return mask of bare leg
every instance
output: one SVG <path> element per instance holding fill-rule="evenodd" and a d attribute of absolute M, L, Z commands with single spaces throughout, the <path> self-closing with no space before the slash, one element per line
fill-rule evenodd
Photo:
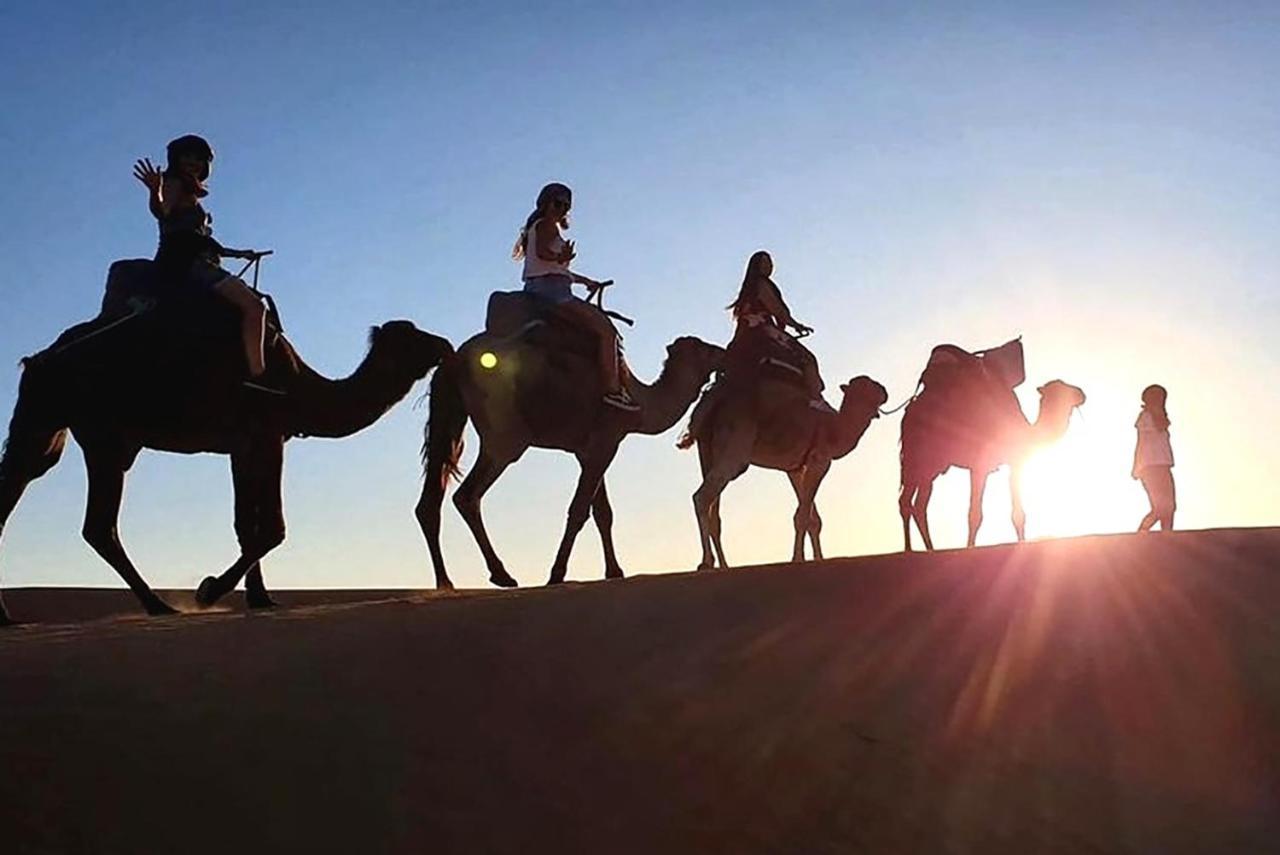
<path fill-rule="evenodd" d="M 455 493 L 453 499 L 455 506 L 468 526 L 484 558 L 493 585 L 511 589 L 519 584 L 506 570 L 493 547 L 487 534 L 482 517 L 481 502 L 484 495 L 513 461 L 496 459 L 487 452 L 482 440 L 479 455 L 475 464 Z"/>
<path fill-rule="evenodd" d="M 560 313 L 570 319 L 573 323 L 591 330 L 597 335 L 599 348 L 598 359 L 602 381 L 606 392 L 617 392 L 621 386 L 617 349 L 616 332 L 608 318 L 601 312 L 584 301 L 575 300 L 558 306 Z"/>
<path fill-rule="evenodd" d="M 970 471 L 970 480 L 971 484 L 969 512 L 968 517 L 968 534 L 967 547 L 975 547 L 977 534 L 983 519 L 982 506 L 986 483 L 989 474 L 983 465 Z"/>
<path fill-rule="evenodd" d="M 241 312 L 242 336 L 244 350 L 250 377 L 260 377 L 265 371 L 264 347 L 266 310 L 260 297 L 241 280 L 235 277 L 230 277 L 215 287 L 215 291 L 223 298 L 234 305 Z"/>
<path fill-rule="evenodd" d="M 614 441 L 609 445 L 590 450 L 579 455 L 581 470 L 576 490 L 568 510 L 565 530 L 550 573 L 548 585 L 564 582 L 568 561 L 577 535 L 585 523 L 596 494 L 601 486 L 604 474 L 617 453 L 618 442 Z"/>
<path fill-rule="evenodd" d="M 82 533 L 85 540 L 120 576 L 133 592 L 147 613 L 154 616 L 176 614 L 175 610 L 158 597 L 141 576 L 127 556 L 118 534 L 118 520 L 123 494 L 125 470 L 124 457 L 117 452 L 96 447 L 84 444 L 84 454 L 88 477 L 88 497 Z"/>
<path fill-rule="evenodd" d="M 920 485 L 916 494 L 912 511 L 912 516 L 921 534 L 926 551 L 933 551 L 934 547 L 931 537 L 927 514 L 933 487 L 933 481 L 931 480 Z"/>
<path fill-rule="evenodd" d="M 237 520 L 237 533 L 241 540 L 241 555 L 220 577 L 206 577 L 196 590 L 196 602 L 203 606 L 209 606 L 234 589 L 243 577 L 266 555 L 286 539 L 281 490 L 284 444 L 279 436 L 268 436 L 255 443 L 251 452 L 238 452 L 232 456 L 233 470 L 253 474 L 234 479 L 237 512 L 246 514 L 247 518 Z M 242 498 L 242 491 L 249 495 Z"/>
<path fill-rule="evenodd" d="M 30 482 L 46 473 L 58 462 L 65 447 L 66 430 L 42 431 L 26 431 L 20 425 L 16 412 L 3 457 L 0 461 L 0 534 L 2 534 L 7 521 Z M 8 626 L 14 622 L 7 613 L 2 598 L 0 598 L 0 626 Z"/>
<path fill-rule="evenodd" d="M 1021 484 L 1022 469 L 1020 465 L 1011 466 L 1010 480 L 1011 516 L 1018 542 L 1025 542 L 1025 525 L 1026 517 L 1022 501 Z"/>
<path fill-rule="evenodd" d="M 613 512 L 607 493 L 605 481 L 602 479 L 592 503 L 592 515 L 601 539 L 605 565 L 605 579 L 619 579 L 624 578 L 624 573 L 618 561 L 612 536 Z"/>

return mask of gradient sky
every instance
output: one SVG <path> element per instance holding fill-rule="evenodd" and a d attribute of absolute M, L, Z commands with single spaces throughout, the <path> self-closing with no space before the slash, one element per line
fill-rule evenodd
<path fill-rule="evenodd" d="M 401 316 L 459 343 L 479 328 L 488 292 L 518 285 L 508 248 L 542 183 L 559 179 L 573 185 L 580 270 L 619 282 L 612 303 L 641 322 L 626 338 L 635 373 L 651 379 L 671 338 L 692 333 L 723 344 L 732 332 L 725 311 L 752 250 L 769 248 L 795 315 L 819 329 L 811 341 L 831 385 L 865 372 L 885 383 L 895 404 L 909 394 L 933 344 L 949 341 L 976 349 L 1024 335 L 1029 381 L 1019 393 L 1033 416 L 1036 384 L 1058 376 L 1085 388 L 1090 401 L 1062 444 L 1039 458 L 1027 478 L 1031 537 L 1132 529 L 1146 507 L 1141 488 L 1128 477 L 1140 389 L 1155 381 L 1169 387 L 1182 527 L 1272 524 L 1278 522 L 1280 265 L 1280 8 L 1273 4 L 938 4 L 939 11 L 905 11 L 900 4 L 328 3 L 15 3 L 0 9 L 0 254 L 1 258 L 0 410 L 13 406 L 20 358 L 95 311 L 108 263 L 153 252 L 155 227 L 130 164 L 183 132 L 204 133 L 218 152 L 209 205 L 224 243 L 276 249 L 263 271 L 296 345 L 317 370 L 344 375 L 361 359 L 368 325 Z M 417 452 L 425 410 L 408 400 L 373 428 L 349 440 L 291 442 L 285 471 L 289 541 L 265 565 L 269 586 L 429 586 L 431 575 L 412 511 L 419 487 Z M 122 536 L 153 585 L 187 587 L 234 558 L 228 461 L 144 453 L 128 482 Z M 627 440 L 609 476 L 620 556 L 632 573 L 691 568 L 699 554 L 690 497 L 699 480 L 695 455 L 674 450 L 671 434 Z M 3 585 L 118 583 L 78 537 L 85 490 L 79 451 L 70 447 L 60 467 L 33 485 L 7 527 L 0 563 Z M 835 466 L 820 495 L 828 555 L 897 550 L 897 416 L 875 422 L 859 449 Z M 526 584 L 544 582 L 577 470 L 571 457 L 534 450 L 499 482 L 485 502 L 491 532 L 511 571 Z M 782 474 L 753 471 L 728 488 L 724 502 L 726 550 L 736 563 L 788 558 L 793 498 Z M 967 478 L 955 470 L 939 481 L 931 516 L 939 545 L 963 543 Z M 479 554 L 450 506 L 444 547 L 459 585 L 484 584 Z M 992 478 L 982 542 L 1011 540 L 1005 475 Z M 570 577 L 599 578 L 602 564 L 591 527 L 580 538 Z"/>

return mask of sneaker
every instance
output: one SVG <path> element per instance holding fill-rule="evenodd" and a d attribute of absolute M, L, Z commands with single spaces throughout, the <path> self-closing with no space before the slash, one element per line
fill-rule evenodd
<path fill-rule="evenodd" d="M 604 394 L 603 400 L 606 404 L 622 410 L 633 412 L 637 411 L 641 408 L 630 396 L 624 388 Z"/>

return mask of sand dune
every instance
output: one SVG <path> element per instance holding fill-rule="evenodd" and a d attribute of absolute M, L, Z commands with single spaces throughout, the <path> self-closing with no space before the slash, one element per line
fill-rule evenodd
<path fill-rule="evenodd" d="M 920 556 L 886 556 L 499 593 L 440 596 L 392 592 L 282 593 L 295 606 L 266 616 L 227 612 L 153 620 L 115 616 L 133 606 L 120 592 L 15 591 L 8 597 L 14 615 L 50 621 L 0 632 L 0 852 L 467 852 L 1274 852 L 1280 817 L 1280 529 L 1087 538 Z"/>

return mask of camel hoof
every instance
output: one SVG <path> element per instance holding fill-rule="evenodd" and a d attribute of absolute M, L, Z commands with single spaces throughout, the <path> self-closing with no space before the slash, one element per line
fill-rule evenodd
<path fill-rule="evenodd" d="M 0 613 L 0 628 L 10 627 L 19 625 L 19 622 L 11 618 L 8 614 Z"/>
<path fill-rule="evenodd" d="M 717 569 L 715 563 L 700 563 L 697 567 L 697 572 L 709 571 L 713 571 Z"/>
<path fill-rule="evenodd" d="M 606 568 L 604 579 L 615 580 L 625 579 L 625 572 L 619 567 Z"/>
<path fill-rule="evenodd" d="M 495 586 L 501 588 L 517 588 L 519 585 L 518 581 L 511 576 L 504 570 L 490 573 L 490 582 Z"/>
<path fill-rule="evenodd" d="M 144 608 L 148 616 L 157 617 L 166 616 L 170 616 L 179 614 L 178 610 L 170 606 L 162 600 L 157 598 L 144 604 Z"/>
<path fill-rule="evenodd" d="M 277 608 L 279 604 L 275 601 L 266 593 L 252 596 L 246 594 L 246 604 L 249 609 L 254 610 L 268 610 Z"/>
<path fill-rule="evenodd" d="M 202 607 L 209 607 L 215 604 L 222 594 L 218 589 L 218 582 L 217 578 L 211 576 L 205 578 L 198 587 L 195 594 L 195 600 L 198 605 Z"/>
<path fill-rule="evenodd" d="M 448 590 L 450 591 L 455 589 L 455 587 L 451 580 L 446 579 L 442 580 L 437 579 L 434 587 L 438 590 Z"/>
<path fill-rule="evenodd" d="M 552 576 L 547 582 L 546 584 L 548 587 L 563 584 L 565 580 L 563 577 Z"/>

